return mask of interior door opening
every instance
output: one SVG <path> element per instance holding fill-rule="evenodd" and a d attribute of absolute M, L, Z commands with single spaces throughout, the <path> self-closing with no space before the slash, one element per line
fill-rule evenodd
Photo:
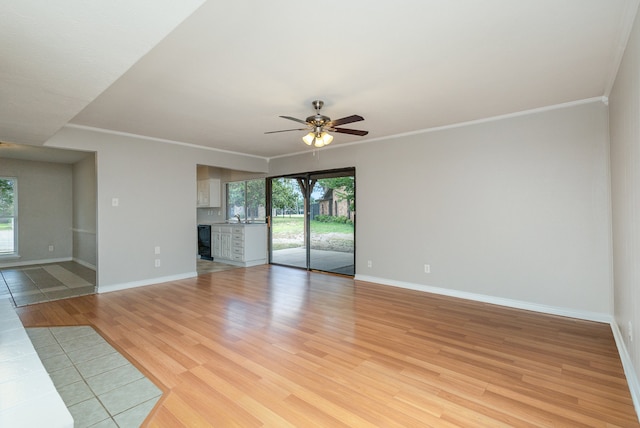
<path fill-rule="evenodd" d="M 268 178 L 269 225 L 269 263 L 354 276 L 355 271 L 355 168 L 343 169 Z"/>

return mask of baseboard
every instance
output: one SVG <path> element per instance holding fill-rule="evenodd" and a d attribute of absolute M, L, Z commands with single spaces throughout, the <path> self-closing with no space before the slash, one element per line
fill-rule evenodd
<path fill-rule="evenodd" d="M 39 260 L 17 261 L 5 263 L 0 263 L 0 268 L 13 267 L 24 266 L 44 264 L 55 263 L 66 262 L 74 260 L 70 257 L 64 257 L 66 258 L 45 259 Z"/>
<path fill-rule="evenodd" d="M 73 260 L 74 262 L 79 264 L 90 269 L 94 271 L 96 271 L 96 266 L 80 259 L 74 258 Z"/>
<path fill-rule="evenodd" d="M 190 272 L 187 273 L 163 277 L 148 279 L 144 280 L 118 284 L 104 285 L 98 285 L 97 293 L 101 294 L 115 291 L 119 291 L 128 289 L 174 281 L 190 278 L 196 277 L 198 272 Z"/>
<path fill-rule="evenodd" d="M 358 281 L 371 282 L 391 286 L 458 298 L 470 300 L 530 311 L 561 316 L 592 321 L 610 324 L 612 319 L 610 314 L 576 310 L 569 308 L 557 307 L 516 300 L 454 290 L 420 284 L 399 281 L 382 278 L 363 275 L 356 275 L 354 279 Z"/>
<path fill-rule="evenodd" d="M 615 320 L 612 320 L 611 327 L 617 348 L 618 348 L 619 353 L 623 367 L 636 413 L 640 422 L 640 385 L 637 374 L 633 365 L 633 363 L 630 357 L 622 334 Z"/>

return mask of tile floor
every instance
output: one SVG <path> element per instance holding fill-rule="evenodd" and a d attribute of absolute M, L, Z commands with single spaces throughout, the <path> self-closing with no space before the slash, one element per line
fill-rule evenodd
<path fill-rule="evenodd" d="M 202 274 L 222 271 L 240 268 L 237 266 L 231 265 L 219 262 L 206 260 L 198 258 L 197 261 L 197 273 L 198 275 Z"/>
<path fill-rule="evenodd" d="M 27 332 L 45 368 L 74 419 L 74 427 L 139 427 L 161 397 L 162 391 L 148 379 L 124 357 L 106 342 L 92 327 L 86 326 L 72 327 L 28 328 Z"/>
<path fill-rule="evenodd" d="M 95 293 L 96 276 L 95 271 L 91 269 L 74 262 L 61 262 L 57 263 L 12 267 L 0 269 L 0 298 L 10 297 L 15 306 L 21 306 Z"/>
<path fill-rule="evenodd" d="M 15 267 L 0 268 L 0 299 L 10 298 L 14 306 L 22 306 L 95 293 L 96 275 L 95 271 L 79 264 L 74 262 L 62 262 L 56 263 Z M 239 267 L 214 261 L 197 259 L 197 273 L 202 274 L 234 269 Z"/>

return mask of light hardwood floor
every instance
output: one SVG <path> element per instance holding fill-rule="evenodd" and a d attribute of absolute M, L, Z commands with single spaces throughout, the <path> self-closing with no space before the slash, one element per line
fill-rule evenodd
<path fill-rule="evenodd" d="M 245 426 L 357 427 L 376 426 L 490 427 L 511 426 L 561 427 L 639 427 L 612 334 L 608 325 L 534 313 L 373 284 L 347 278 L 275 266 L 258 266 L 202 275 L 195 278 L 100 295 L 87 296 L 17 308 L 24 326 L 92 325 L 140 369 L 163 385 L 165 394 L 146 422 L 152 427 Z"/>

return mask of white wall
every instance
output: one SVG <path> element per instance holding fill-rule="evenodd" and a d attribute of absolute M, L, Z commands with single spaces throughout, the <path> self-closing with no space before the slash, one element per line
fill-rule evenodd
<path fill-rule="evenodd" d="M 83 265 L 95 268 L 97 262 L 96 229 L 96 203 L 97 193 L 95 159 L 95 155 L 88 155 L 86 158 L 73 165 L 73 259 Z"/>
<path fill-rule="evenodd" d="M 611 172 L 613 220 L 613 256 L 615 307 L 614 312 L 615 318 L 636 371 L 640 368 L 640 335 L 637 331 L 640 327 L 640 250 L 640 127 L 640 24 L 637 17 L 610 97 Z M 631 322 L 633 340 L 629 339 L 629 326 Z M 636 377 L 635 384 L 640 383 Z"/>
<path fill-rule="evenodd" d="M 97 160 L 97 199 L 98 267 L 97 271 L 98 287 L 100 292 L 196 275 L 196 164 L 228 167 L 250 171 L 266 171 L 267 163 L 264 159 L 200 149 L 122 135 L 111 134 L 72 127 L 66 127 L 47 142 L 46 146 L 95 151 Z M 160 246 L 161 254 L 154 254 L 154 248 Z M 155 259 L 160 259 L 161 267 L 155 267 Z M 111 205 L 114 198 L 118 199 L 118 207 Z"/>
<path fill-rule="evenodd" d="M 607 108 L 601 101 L 576 106 L 399 138 L 307 153 L 303 155 L 270 160 L 270 175 L 355 166 L 357 191 L 356 276 L 409 285 L 419 288 L 436 287 L 441 289 L 530 303 L 541 307 L 568 308 L 576 314 L 603 320 L 612 312 L 610 244 L 610 201 L 608 161 Z M 424 264 L 430 264 L 431 274 L 424 274 Z M 367 268 L 367 260 L 374 262 L 372 268 Z"/>
<path fill-rule="evenodd" d="M 19 259 L 5 260 L 0 259 L 0 264 L 5 265 L 27 264 L 31 262 L 71 259 L 72 255 L 72 166 L 65 164 L 8 159 L 0 159 L 0 176 L 18 177 L 18 241 Z M 54 247 L 54 251 L 49 251 L 50 244 Z"/>

